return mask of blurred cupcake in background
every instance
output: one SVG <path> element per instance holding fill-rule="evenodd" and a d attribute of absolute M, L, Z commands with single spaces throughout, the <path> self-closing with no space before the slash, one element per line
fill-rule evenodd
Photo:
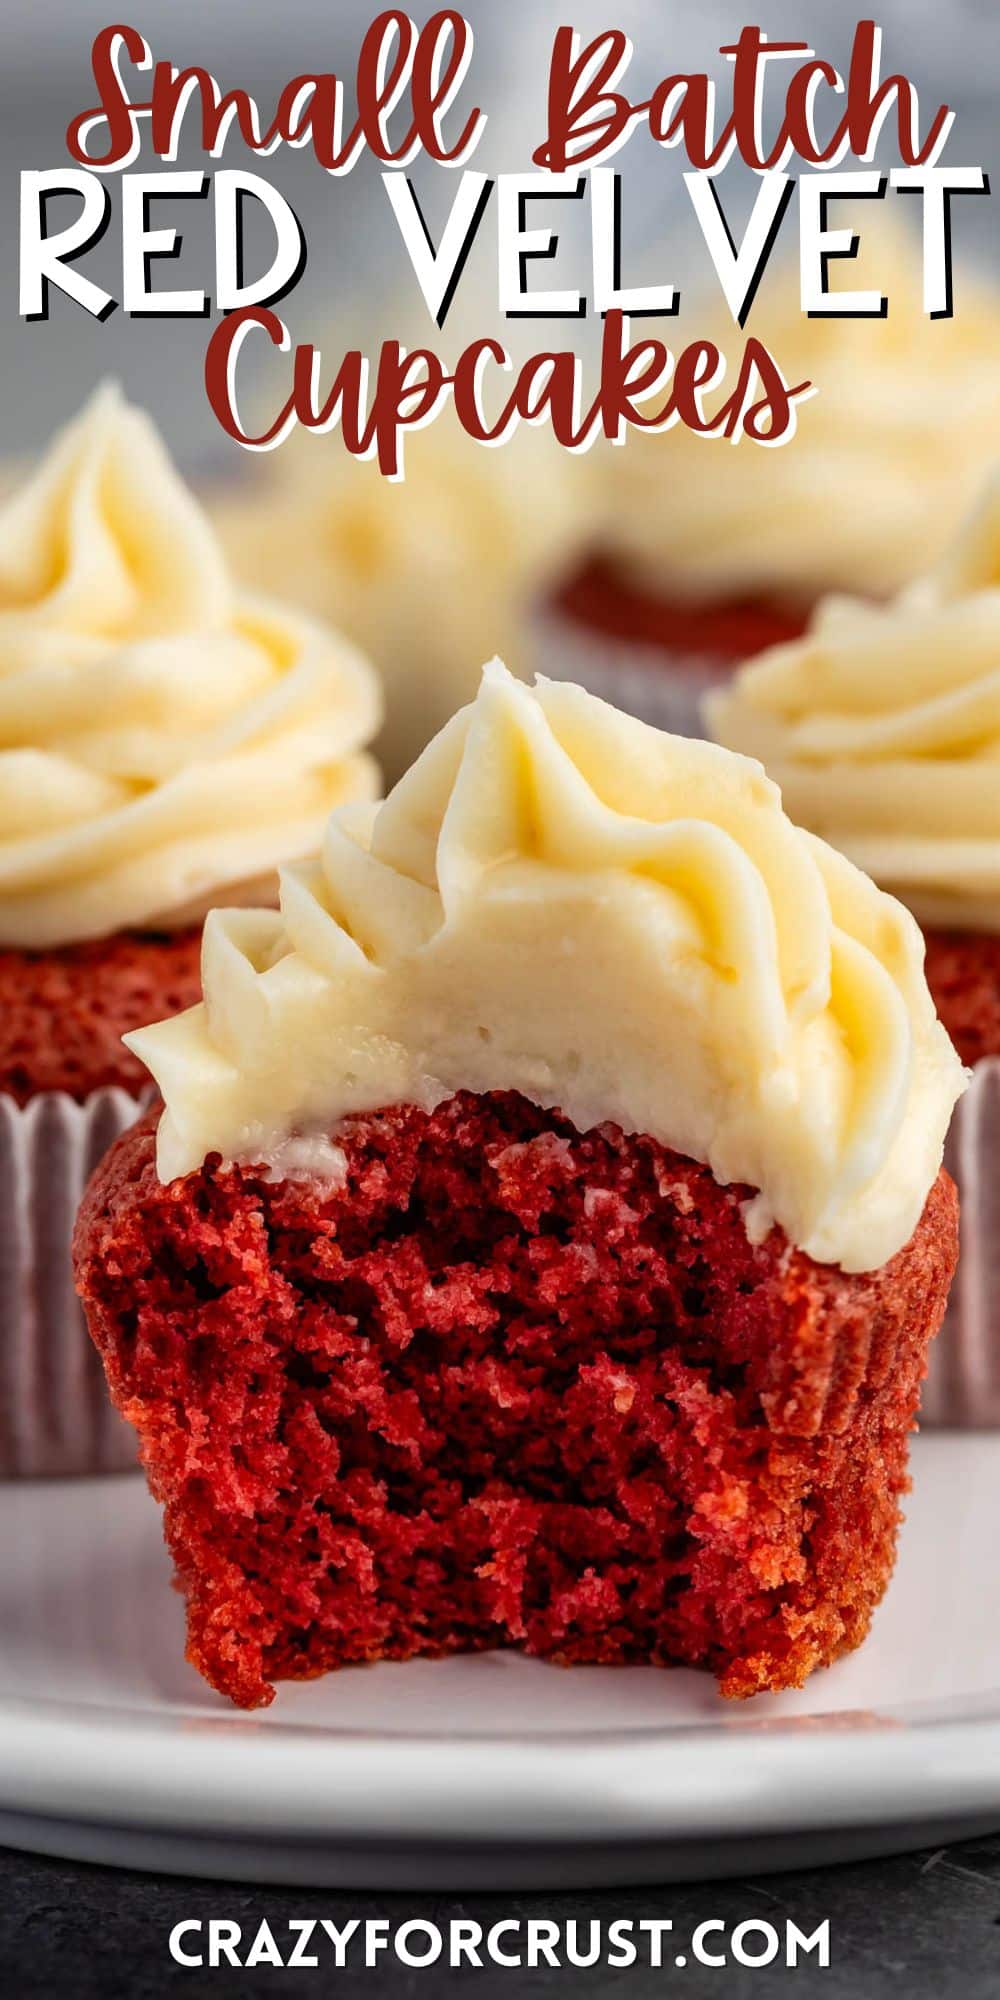
<path fill-rule="evenodd" d="M 365 748 L 380 720 L 376 679 L 355 649 L 301 614 L 237 591 L 207 518 L 185 489 L 149 419 L 105 388 L 55 442 L 37 472 L 0 512 L 0 1196 L 4 1237 L 0 1265 L 0 1473 L 77 1473 L 131 1462 L 131 1446 L 109 1411 L 72 1289 L 68 1250 L 73 1218 L 87 1173 L 114 1137 L 138 1115 L 146 1078 L 120 1037 L 154 1017 L 186 1008 L 199 998 L 200 922 L 209 904 L 276 898 L 278 864 L 311 852 L 334 805 L 377 792 L 377 770 Z"/>
<path fill-rule="evenodd" d="M 499 651 L 522 678 L 536 665 L 532 612 L 586 536 L 585 518 L 592 491 L 579 463 L 541 429 L 520 427 L 508 444 L 489 449 L 468 438 L 447 408 L 433 423 L 405 438 L 405 479 L 391 483 L 374 462 L 353 459 L 337 433 L 295 436 L 273 459 L 263 477 L 248 477 L 243 491 L 221 498 L 214 510 L 215 524 L 238 575 L 279 590 L 310 611 L 329 618 L 363 648 L 383 679 L 385 723 L 376 747 L 388 780 L 397 778 L 449 717 L 474 695 L 483 662 Z"/>
<path fill-rule="evenodd" d="M 779 448 L 707 440 L 677 426 L 665 435 L 630 433 L 622 448 L 598 448 L 599 533 L 559 592 L 559 640 L 567 672 L 663 726 L 698 734 L 701 697 L 737 662 L 803 632 L 818 600 L 835 590 L 887 601 L 940 557 L 948 536 L 977 497 L 1000 450 L 1000 291 L 968 273 L 957 280 L 955 319 L 931 322 L 923 313 L 920 238 L 859 203 L 860 254 L 838 283 L 883 292 L 890 301 L 887 320 L 807 319 L 801 312 L 797 268 L 765 280 L 746 330 L 768 345 L 788 383 L 813 382 L 818 392 L 800 404 L 795 438 Z M 683 338 L 706 335 L 731 357 L 742 345 L 737 329 L 714 313 L 692 317 Z"/>
<path fill-rule="evenodd" d="M 750 663 L 705 702 L 709 731 L 723 743 L 760 759 L 780 785 L 788 814 L 831 843 L 910 907 L 925 931 L 927 982 L 942 1019 L 974 1079 L 952 1123 L 948 1159 L 962 1198 L 962 1254 L 947 1327 L 933 1366 L 923 1413 L 945 1420 L 1000 1424 L 1000 1333 L 995 1315 L 1000 1276 L 1000 481 L 995 481 L 970 522 L 928 578 L 883 607 L 835 597 L 820 606 L 805 636 Z"/>

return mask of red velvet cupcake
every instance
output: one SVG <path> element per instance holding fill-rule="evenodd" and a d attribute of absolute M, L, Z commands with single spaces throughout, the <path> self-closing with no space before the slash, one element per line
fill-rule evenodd
<path fill-rule="evenodd" d="M 374 789 L 374 773 L 360 748 L 378 720 L 374 684 L 364 664 L 305 620 L 236 594 L 208 523 L 183 488 L 147 419 L 105 390 L 55 444 L 34 478 L 0 512 L 0 1192 L 5 1232 L 0 1278 L 4 1338 L 0 1377 L 0 1475 L 102 1471 L 134 1463 L 134 1441 L 109 1411 L 73 1291 L 69 1247 L 72 1223 L 87 1176 L 106 1146 L 138 1116 L 149 1090 L 144 1071 L 120 1038 L 143 1022 L 192 1007 L 200 992 L 200 926 L 207 903 L 274 893 L 276 863 L 316 845 L 331 805 Z"/>
<path fill-rule="evenodd" d="M 985 1060 L 1000 1057 L 1000 934 L 926 929 L 926 977 L 939 1014 L 963 1062 L 971 1068 Z"/>
<path fill-rule="evenodd" d="M 1000 1341 L 997 1337 L 996 1300 L 1000 1266 L 1000 799 L 997 774 L 1000 755 L 1000 486 L 994 486 L 931 577 L 880 610 L 847 599 L 831 600 L 818 612 L 804 638 L 752 662 L 706 706 L 713 733 L 728 746 L 758 756 L 781 787 L 790 813 L 840 849 L 912 910 L 925 932 L 927 982 L 944 1025 L 973 1076 L 949 1135 L 946 1157 L 960 1187 L 963 1249 L 944 1336 L 936 1348 L 922 1414 L 939 1422 L 1000 1426 Z"/>
<path fill-rule="evenodd" d="M 940 1152 L 963 1073 L 926 993 L 916 925 L 845 861 L 795 829 L 757 767 L 712 747 L 662 736 L 566 684 L 523 688 L 494 666 L 472 708 L 456 716 L 378 811 L 334 814 L 320 863 L 283 872 L 281 912 L 219 911 L 205 925 L 202 1006 L 129 1039 L 159 1081 L 166 1107 L 124 1136 L 97 1170 L 77 1223 L 76 1281 L 115 1403 L 136 1429 L 188 1609 L 189 1656 L 215 1687 L 246 1707 L 270 1701 L 275 1683 L 363 1660 L 512 1645 L 559 1660 L 682 1662 L 711 1669 L 728 1695 L 791 1686 L 861 1641 L 890 1575 L 920 1379 L 955 1265 L 957 1204 Z"/>
<path fill-rule="evenodd" d="M 794 436 L 773 450 L 746 437 L 707 439 L 676 426 L 662 435 L 630 432 L 620 448 L 594 447 L 591 475 L 601 488 L 600 533 L 566 580 L 552 612 L 561 672 L 665 728 L 701 735 L 701 702 L 741 662 L 802 632 L 819 601 L 834 591 L 886 602 L 940 559 L 954 523 L 973 505 L 1000 454 L 1000 393 L 995 362 L 1000 322 L 997 293 L 965 272 L 962 311 L 950 322 L 932 322 L 922 312 L 920 243 L 876 205 L 859 201 L 854 219 L 861 245 L 850 284 L 888 297 L 887 319 L 807 318 L 801 311 L 798 267 L 765 277 L 746 330 L 766 344 L 790 386 L 810 382 L 817 393 L 797 404 Z M 709 336 L 728 357 L 741 352 L 733 323 L 695 310 L 684 337 Z M 719 409 L 733 381 L 733 359 L 727 379 L 705 399 L 706 416 Z"/>
<path fill-rule="evenodd" d="M 669 572 L 658 582 L 631 573 L 623 561 L 607 554 L 590 553 L 566 574 L 545 613 L 544 631 L 569 679 L 579 678 L 591 691 L 662 728 L 687 736 L 701 736 L 701 706 L 711 690 L 730 675 L 734 666 L 773 645 L 800 635 L 808 623 L 809 609 L 800 604 L 746 591 L 730 596 L 692 598 L 670 588 Z"/>

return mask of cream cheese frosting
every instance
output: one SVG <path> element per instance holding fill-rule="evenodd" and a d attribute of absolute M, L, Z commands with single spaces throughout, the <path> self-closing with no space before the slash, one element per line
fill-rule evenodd
<path fill-rule="evenodd" d="M 833 286 L 881 290 L 890 301 L 886 320 L 809 319 L 801 313 L 797 268 L 766 277 L 746 330 L 766 343 L 790 385 L 809 380 L 817 391 L 798 407 L 796 436 L 775 450 L 746 439 L 714 442 L 677 428 L 664 435 L 630 435 L 623 448 L 602 453 L 605 500 L 602 545 L 641 589 L 699 600 L 757 594 L 795 605 L 837 590 L 889 598 L 940 559 L 954 525 L 974 503 L 1000 452 L 1000 291 L 970 273 L 956 278 L 957 310 L 949 321 L 931 321 L 922 313 L 920 239 L 858 202 L 853 223 L 860 233 L 859 263 L 832 277 Z M 691 313 L 684 337 L 708 336 L 732 356 L 734 328 Z"/>
<path fill-rule="evenodd" d="M 165 1181 L 198 1167 L 206 1156 L 281 1163 L 291 1142 L 299 1169 L 315 1134 L 327 1160 L 343 1115 L 409 1100 L 429 1107 L 455 1091 L 518 1090 L 541 1106 L 558 1107 L 582 1130 L 609 1120 L 707 1163 L 720 1181 L 759 1189 L 747 1217 L 756 1233 L 775 1221 L 811 1256 L 855 1271 L 880 1266 L 909 1240 L 941 1162 L 944 1134 L 965 1074 L 934 1012 L 922 971 L 922 940 L 912 917 L 845 860 L 787 819 L 777 790 L 756 764 L 709 744 L 665 736 L 565 682 L 522 686 L 494 661 L 473 704 L 457 714 L 380 807 L 334 813 L 319 861 L 283 870 L 280 912 L 222 911 L 208 917 L 203 950 L 204 1003 L 182 1016 L 126 1038 L 153 1073 L 166 1101 L 158 1138 L 158 1170 Z"/>
<path fill-rule="evenodd" d="M 62 945 L 128 928 L 172 927 L 253 883 L 258 897 L 272 886 L 277 863 L 315 850 L 332 807 L 376 790 L 376 769 L 363 750 L 380 720 L 376 677 L 353 647 L 299 613 L 236 589 L 208 518 L 183 486 L 151 422 L 110 387 L 57 439 L 35 475 L 0 511 L 0 944 L 31 949 Z"/>
<path fill-rule="evenodd" d="M 823 602 L 803 638 L 774 649 L 745 666 L 729 685 L 708 697 L 705 713 L 711 732 L 720 742 L 761 759 L 780 787 L 791 815 L 833 843 L 928 925 L 1000 931 L 1000 488 L 996 484 L 932 576 L 882 609 L 840 597 Z"/>

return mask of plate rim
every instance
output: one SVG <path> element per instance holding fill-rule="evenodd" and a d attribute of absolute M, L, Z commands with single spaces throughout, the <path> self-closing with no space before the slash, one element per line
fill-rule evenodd
<path fill-rule="evenodd" d="M 442 1747 L 463 1747 L 442 1734 L 390 1738 L 373 1731 L 249 1730 L 213 1720 L 182 1720 L 170 1728 L 111 1717 L 98 1725 L 13 1714 L 10 1702 L 0 1704 L 0 1810 L 48 1817 L 222 1836 L 257 1829 L 283 1841 L 344 1838 L 496 1841 L 505 1835 L 532 1846 L 575 1839 L 585 1823 L 589 1838 L 678 1840 L 902 1822 L 1000 1811 L 1000 1714 L 908 1723 L 887 1713 L 853 1728 L 808 1717 L 730 1731 L 717 1726 L 597 1736 L 586 1732 L 512 1746 L 506 1737 L 472 1739 L 475 1755 L 441 1757 Z M 836 1760 L 827 1756 L 831 1736 L 839 1740 Z"/>
<path fill-rule="evenodd" d="M 514 1700 L 496 1710 L 500 1728 L 448 1727 L 451 1704 L 415 1705 L 415 1721 L 409 1722 L 405 1694 L 387 1709 L 404 1721 L 386 1728 L 381 1710 L 338 1726 L 336 1701 L 316 1720 L 304 1712 L 244 1712 L 159 1697 L 150 1705 L 134 1700 L 127 1683 L 116 1701 L 113 1681 L 48 1693 L 23 1678 L 0 1698 L 0 1812 L 64 1821 L 203 1838 L 259 1837 L 292 1848 L 295 1843 L 477 1843 L 480 1852 L 501 1838 L 536 1854 L 554 1843 L 589 1842 L 717 1842 L 794 1832 L 815 1836 L 840 1828 L 1000 1816 L 1000 1687 L 994 1679 L 993 1618 L 972 1686 L 963 1689 L 960 1662 L 938 1693 L 909 1696 L 905 1674 L 873 1683 L 870 1706 L 856 1683 L 837 1702 L 836 1667 L 810 1685 L 808 1706 L 777 1713 L 744 1703 L 678 1706 L 630 1724 L 617 1705 L 609 1721 L 568 1719 L 569 1727 L 553 1729 L 550 1703 L 517 1702 L 516 1678 L 523 1661 L 513 1652 L 478 1658 L 503 1661 L 515 1678 Z M 968 1440 L 941 1433 L 917 1441 L 951 1484 L 967 1466 Z M 974 1483 L 980 1509 L 1000 1466 L 1000 1433 L 975 1446 L 985 1456 Z M 116 1481 L 100 1482 L 117 1515 Z"/>

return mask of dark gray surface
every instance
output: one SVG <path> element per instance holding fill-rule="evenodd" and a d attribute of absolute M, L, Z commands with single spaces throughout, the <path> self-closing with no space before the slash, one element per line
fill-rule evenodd
<path fill-rule="evenodd" d="M 115 1872 L 0 1851 L 0 1991 L 18 1996 L 32 1992 L 51 2000 L 142 2000 L 157 1994 L 274 1994 L 363 1993 L 374 1998 L 474 1992 L 484 2000 L 564 1993 L 614 1994 L 618 2000 L 648 2000 L 666 1993 L 757 2000 L 780 1989 L 837 2000 L 936 1999 L 1000 1995 L 1000 1834 L 984 1840 L 879 1862 L 777 1876 L 601 1894 L 449 1898 L 312 1891 L 277 1891 Z M 250 1934 L 265 1917 L 278 1935 L 291 1917 L 385 1917 L 392 1924 L 417 1915 L 442 1925 L 455 1916 L 475 1917 L 485 1926 L 503 1917 L 673 1919 L 672 1952 L 706 1919 L 719 1918 L 732 1927 L 747 1918 L 762 1918 L 782 1927 L 788 1918 L 810 1932 L 826 1917 L 831 1925 L 830 1969 L 713 1970 L 696 1966 L 652 1968 L 518 1971 L 497 1968 L 408 1971 L 389 1959 L 373 1970 L 358 1969 L 186 1971 L 171 1964 L 166 1943 L 173 1923 L 187 1917 L 231 1917 Z"/>

